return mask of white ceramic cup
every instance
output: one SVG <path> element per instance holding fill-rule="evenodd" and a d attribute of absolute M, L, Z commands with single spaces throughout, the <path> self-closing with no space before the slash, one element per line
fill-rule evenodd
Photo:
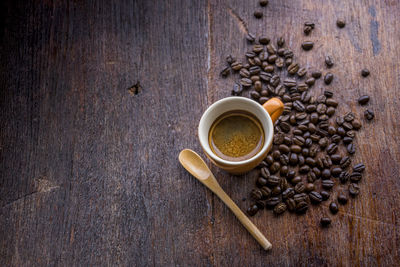
<path fill-rule="evenodd" d="M 241 174 L 249 171 L 255 167 L 264 159 L 271 148 L 274 131 L 273 125 L 282 113 L 284 105 L 278 98 L 272 98 L 262 105 L 250 99 L 242 97 L 228 97 L 214 103 L 205 111 L 200 120 L 198 131 L 198 135 L 202 148 L 209 159 L 217 166 L 233 174 Z M 252 158 L 241 161 L 231 161 L 225 160 L 219 157 L 211 150 L 208 137 L 210 129 L 213 123 L 218 117 L 227 112 L 235 110 L 243 110 L 249 112 L 255 116 L 262 125 L 264 132 L 264 144 L 260 151 L 255 155 Z"/>

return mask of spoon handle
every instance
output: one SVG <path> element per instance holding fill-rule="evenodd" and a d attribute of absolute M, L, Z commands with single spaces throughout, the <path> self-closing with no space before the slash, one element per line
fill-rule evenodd
<path fill-rule="evenodd" d="M 210 188 L 230 209 L 235 215 L 243 225 L 265 250 L 268 250 L 272 248 L 272 245 L 260 231 L 250 220 L 240 209 L 225 192 L 219 185 L 220 184 L 213 184 Z"/>

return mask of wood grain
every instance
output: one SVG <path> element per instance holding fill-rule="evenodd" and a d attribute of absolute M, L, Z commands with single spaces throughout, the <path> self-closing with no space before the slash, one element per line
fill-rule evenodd
<path fill-rule="evenodd" d="M 1 1 L 0 61 L 0 262 L 1 266 L 89 265 L 244 266 L 394 266 L 400 262 L 400 182 L 399 177 L 400 145 L 400 97 L 399 2 L 394 0 L 376 1 L 369 0 L 349 1 L 324 0 L 270 1 L 262 20 L 256 20 L 252 14 L 259 7 L 256 1 L 197 1 L 179 0 L 157 1 Z M 196 135 L 198 121 L 203 111 L 216 100 L 229 96 L 235 78 L 222 79 L 219 74 L 229 53 L 241 59 L 249 47 L 244 38 L 248 31 L 257 35 L 265 34 L 276 40 L 282 34 L 302 65 L 326 71 L 323 59 L 328 53 L 336 60 L 332 72 L 337 76 L 330 87 L 342 102 L 338 112 L 350 110 L 361 116 L 363 111 L 354 101 L 360 94 L 369 94 L 376 119 L 363 127 L 356 139 L 358 150 L 354 160 L 367 164 L 366 176 L 361 185 L 362 194 L 342 208 L 329 229 L 318 228 L 318 219 L 328 212 L 326 205 L 314 207 L 304 216 L 298 217 L 289 213 L 277 218 L 270 212 L 261 212 L 251 220 L 273 244 L 273 250 L 265 253 L 223 204 L 180 166 L 177 159 L 179 151 L 186 147 L 201 152 Z M 221 186 L 243 211 L 250 202 L 242 200 L 252 188 L 257 175 L 256 171 L 235 178 L 210 165 Z M 317 27 L 308 38 L 303 35 L 302 26 L 305 21 L 314 21 Z M 299 46 L 303 40 L 313 40 L 316 44 L 311 52 L 302 51 Z M 139 82 L 144 90 L 133 96 L 127 89 Z M 339 16 L 347 21 L 345 29 L 338 29 L 334 23 Z M 371 70 L 371 76 L 363 80 L 359 73 L 364 66 Z M 313 89 L 318 93 L 324 87 L 320 80 Z"/>

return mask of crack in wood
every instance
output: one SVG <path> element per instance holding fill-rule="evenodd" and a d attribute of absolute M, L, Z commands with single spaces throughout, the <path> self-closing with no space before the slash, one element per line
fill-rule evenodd
<path fill-rule="evenodd" d="M 246 22 L 241 18 L 237 12 L 232 9 L 233 8 L 228 7 L 228 11 L 230 15 L 234 18 L 237 23 L 238 26 L 241 32 L 247 35 L 248 33 L 248 27 Z"/>

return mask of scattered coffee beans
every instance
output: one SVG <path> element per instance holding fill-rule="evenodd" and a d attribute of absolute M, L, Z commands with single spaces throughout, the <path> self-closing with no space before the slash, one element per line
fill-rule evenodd
<path fill-rule="evenodd" d="M 358 103 L 361 105 L 365 105 L 369 102 L 370 98 L 368 95 L 364 95 L 362 96 L 358 99 Z"/>
<path fill-rule="evenodd" d="M 331 223 L 331 219 L 328 217 L 324 217 L 320 219 L 320 223 L 322 227 L 326 227 L 330 225 Z"/>
<path fill-rule="evenodd" d="M 370 72 L 368 69 L 364 68 L 363 70 L 362 68 L 361 74 L 364 78 L 365 77 L 369 76 Z"/>
<path fill-rule="evenodd" d="M 262 18 L 263 17 L 263 13 L 260 11 L 255 11 L 254 13 L 254 17 L 258 19 Z"/>
<path fill-rule="evenodd" d="M 260 0 L 259 2 L 260 6 L 265 7 L 263 6 L 267 6 L 269 1 L 267 0 Z"/>
<path fill-rule="evenodd" d="M 303 50 L 308 51 L 312 49 L 314 45 L 315 44 L 311 41 L 306 41 L 302 43 L 302 46 Z"/>
<path fill-rule="evenodd" d="M 340 28 L 344 28 L 346 24 L 345 20 L 341 19 L 338 19 L 336 22 L 337 26 Z"/>
<path fill-rule="evenodd" d="M 365 109 L 364 116 L 367 120 L 372 120 L 374 117 L 374 112 L 368 109 L 366 111 Z"/>

